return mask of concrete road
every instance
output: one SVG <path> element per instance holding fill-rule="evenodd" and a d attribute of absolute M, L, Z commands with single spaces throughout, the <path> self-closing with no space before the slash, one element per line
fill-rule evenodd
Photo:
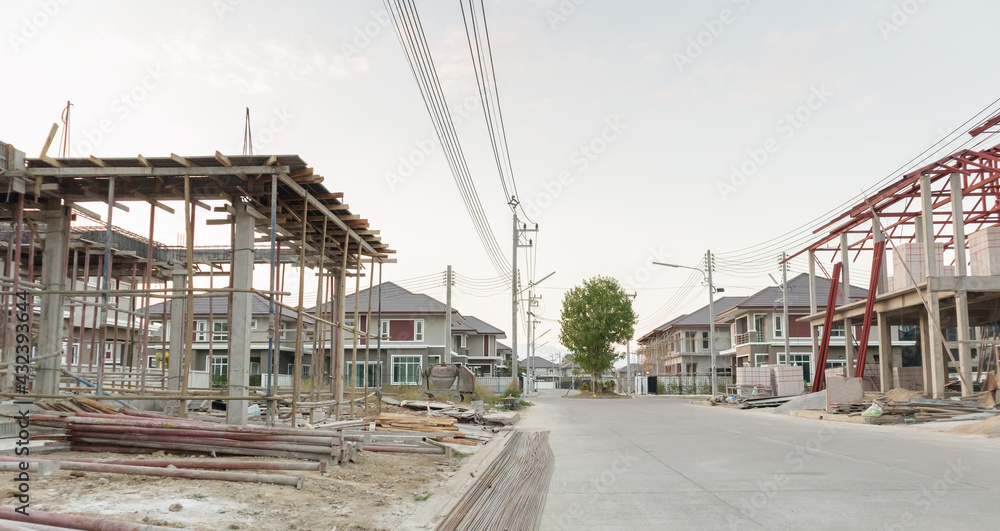
<path fill-rule="evenodd" d="M 693 405 L 686 400 L 652 397 L 616 400 L 563 399 L 556 391 L 543 391 L 517 428 L 529 430 L 550 430 L 556 465 L 543 516 L 543 529 L 964 529 L 1000 529 L 1000 440 L 975 436 L 958 436 L 905 426 L 867 426 L 811 420 L 772 414 L 769 410 L 741 410 Z"/>

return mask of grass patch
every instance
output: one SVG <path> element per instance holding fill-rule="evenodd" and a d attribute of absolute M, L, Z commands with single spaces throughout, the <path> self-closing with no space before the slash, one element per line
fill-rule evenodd
<path fill-rule="evenodd" d="M 432 492 L 428 492 L 428 493 L 422 495 L 414 494 L 413 497 L 415 501 L 425 501 L 431 497 L 433 493 Z"/>
<path fill-rule="evenodd" d="M 423 390 L 421 386 L 398 385 L 393 386 L 383 386 L 383 395 L 392 397 L 398 400 L 419 400 L 423 399 Z"/>

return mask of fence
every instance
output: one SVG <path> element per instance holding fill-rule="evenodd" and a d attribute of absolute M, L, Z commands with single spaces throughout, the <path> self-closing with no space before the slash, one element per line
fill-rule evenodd
<path fill-rule="evenodd" d="M 477 376 L 475 381 L 477 386 L 481 386 L 496 394 L 500 394 L 510 386 L 513 379 L 512 377 L 481 376 Z"/>
<path fill-rule="evenodd" d="M 711 373 L 703 374 L 664 375 L 656 377 L 656 389 L 645 389 L 648 394 L 673 395 L 710 395 L 712 391 Z M 727 386 L 733 381 L 731 376 L 723 375 L 716 376 L 717 387 L 720 392 L 724 392 Z"/>

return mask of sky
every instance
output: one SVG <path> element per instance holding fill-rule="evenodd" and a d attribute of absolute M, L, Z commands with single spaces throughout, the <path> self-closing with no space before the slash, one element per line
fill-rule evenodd
<path fill-rule="evenodd" d="M 708 303 L 698 272 L 653 266 L 653 260 L 697 267 L 708 249 L 720 255 L 714 279 L 730 295 L 751 294 L 778 277 L 777 254 L 801 250 L 805 227 L 877 183 L 997 100 L 998 81 L 992 23 L 1000 14 L 1000 3 L 968 0 L 715 1 L 485 0 L 494 64 L 515 179 L 524 213 L 539 225 L 530 265 L 521 259 L 522 274 L 553 275 L 539 285 L 539 356 L 559 354 L 557 318 L 564 291 L 597 274 L 615 278 L 636 295 L 637 338 L 663 322 Z M 0 26 L 0 59 L 8 74 L 1 90 L 0 139 L 35 157 L 67 101 L 72 101 L 70 156 L 201 155 L 242 153 L 245 107 L 251 110 L 255 154 L 298 154 L 398 252 L 398 263 L 385 266 L 383 279 L 408 283 L 443 301 L 445 286 L 424 280 L 452 265 L 457 273 L 487 285 L 498 276 L 475 232 L 383 4 L 374 0 L 278 2 L 246 0 L 147 2 L 57 0 L 5 1 Z M 482 205 L 499 246 L 510 259 L 511 213 L 496 169 L 458 2 L 415 1 Z M 511 333 L 510 293 L 458 283 L 454 306 Z M 183 228 L 180 221 L 158 217 L 156 240 L 175 245 Z M 224 242 L 228 229 L 204 227 L 195 231 L 198 246 Z M 138 207 L 113 219 L 127 228 L 145 226 L 145 212 Z M 791 274 L 806 269 L 798 260 Z M 792 241 L 774 240 L 792 232 Z"/>

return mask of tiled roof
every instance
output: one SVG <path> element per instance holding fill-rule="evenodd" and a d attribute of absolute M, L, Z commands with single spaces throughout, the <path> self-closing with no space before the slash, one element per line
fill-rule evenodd
<path fill-rule="evenodd" d="M 496 335 L 499 337 L 506 337 L 505 332 L 473 316 L 466 316 L 461 319 L 477 333 L 483 335 L 487 334 Z"/>
<path fill-rule="evenodd" d="M 382 313 L 438 314 L 445 314 L 447 309 L 445 304 L 425 294 L 413 293 L 391 282 L 385 282 L 371 288 L 371 309 L 373 314 L 378 312 L 380 307 Z M 344 310 L 347 315 L 355 311 L 355 301 L 360 300 L 359 312 L 368 313 L 369 289 L 366 288 L 358 293 L 345 296 Z M 309 308 L 310 313 L 315 308 Z M 324 304 L 328 308 L 329 303 Z"/>
<path fill-rule="evenodd" d="M 783 307 L 781 286 L 770 286 L 746 298 L 733 308 L 779 308 Z M 809 307 L 810 303 L 808 274 L 802 273 L 788 280 L 788 307 Z M 818 307 L 825 306 L 829 294 L 830 280 L 823 277 L 816 277 L 816 298 Z M 867 289 L 851 285 L 850 294 L 851 300 L 864 300 L 867 296 Z"/>
<path fill-rule="evenodd" d="M 222 319 L 229 314 L 228 301 L 228 296 L 213 296 L 202 295 L 194 297 L 194 316 L 211 316 Z M 269 299 L 255 293 L 251 297 L 251 314 L 257 316 L 269 314 Z M 160 303 L 149 306 L 151 316 L 162 315 L 165 311 L 169 314 L 169 307 L 164 303 Z M 297 318 L 298 312 L 275 305 L 275 314 L 280 313 L 285 318 Z M 304 323 L 313 324 L 313 319 L 307 315 L 303 316 Z M 141 309 L 137 311 L 142 313 Z"/>

